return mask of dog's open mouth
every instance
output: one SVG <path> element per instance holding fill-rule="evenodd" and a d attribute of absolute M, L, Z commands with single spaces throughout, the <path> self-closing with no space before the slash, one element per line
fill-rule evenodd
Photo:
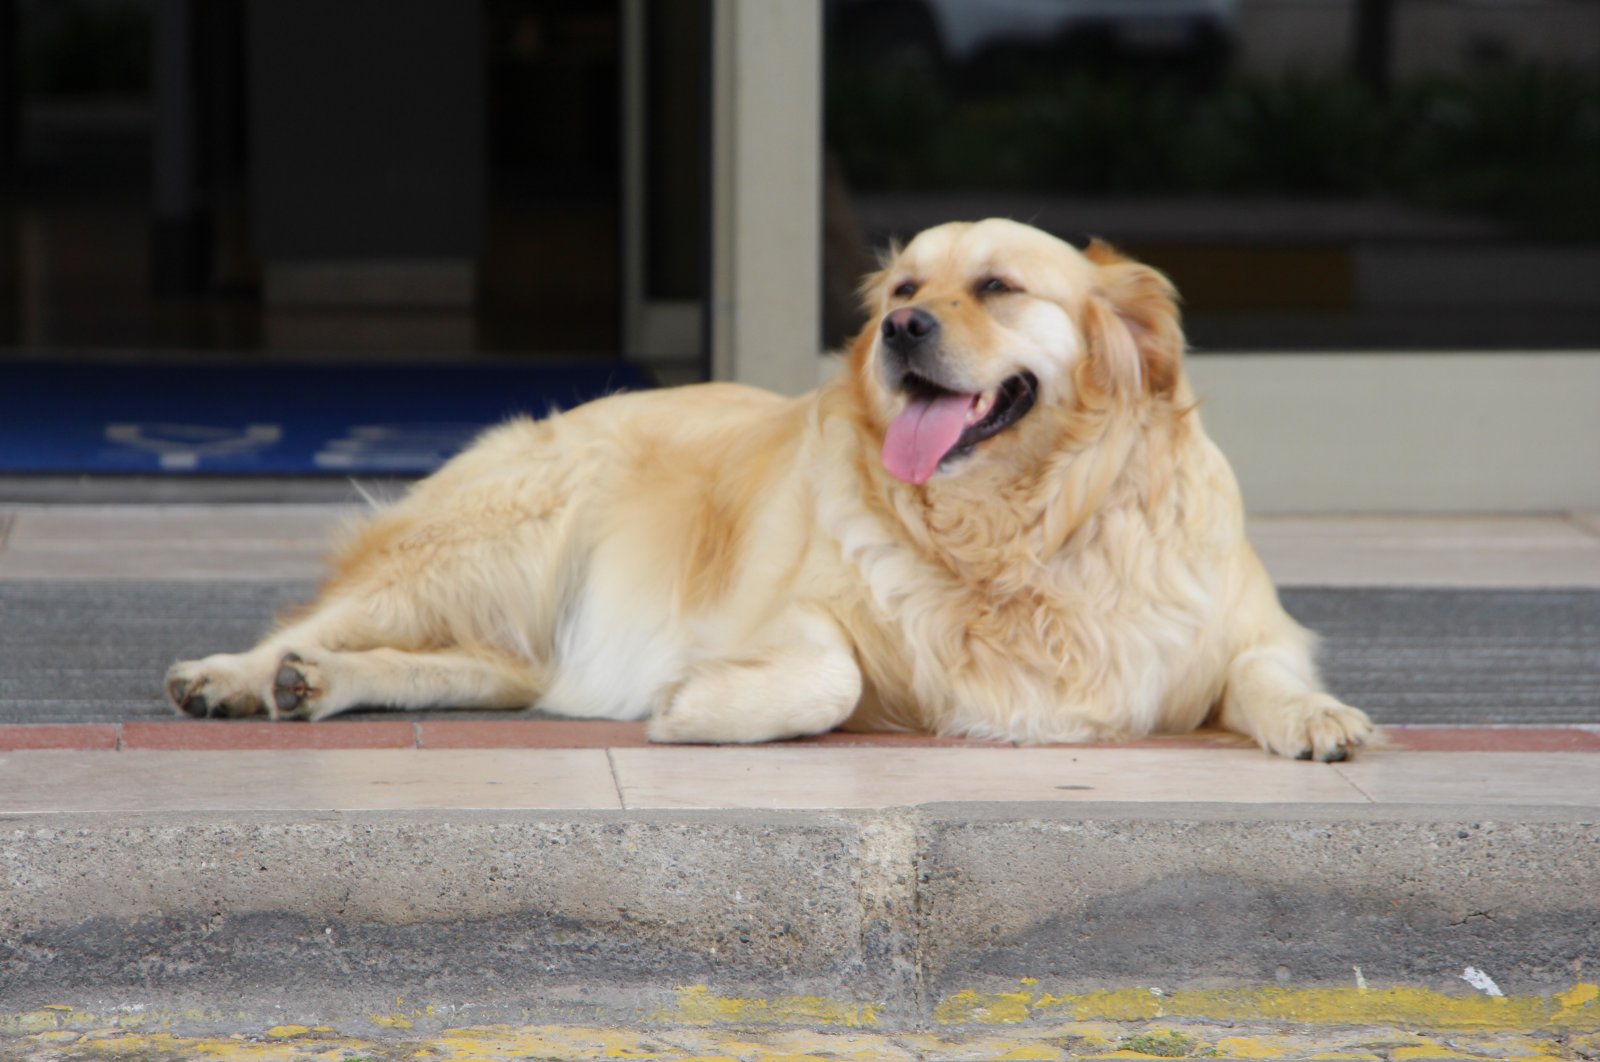
<path fill-rule="evenodd" d="M 1035 404 L 1038 378 L 1025 371 L 1004 381 L 999 387 L 976 395 L 951 391 L 913 373 L 907 373 L 899 383 L 907 398 L 906 409 L 889 425 L 882 452 L 884 467 L 897 479 L 918 485 L 927 481 L 944 461 L 966 455 L 979 443 L 1002 432 L 1018 422 Z"/>

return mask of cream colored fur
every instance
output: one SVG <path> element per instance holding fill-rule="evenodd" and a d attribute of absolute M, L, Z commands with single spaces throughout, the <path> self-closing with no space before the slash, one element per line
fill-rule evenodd
<path fill-rule="evenodd" d="M 1280 754 L 1340 758 L 1372 733 L 1367 716 L 1322 692 L 1312 658 L 1313 638 L 1286 615 L 1245 536 L 1239 493 L 1228 465 L 1203 432 L 1182 367 L 1182 339 L 1171 288 L 1159 274 L 1097 245 L 1084 254 L 1027 226 L 993 220 L 924 232 L 868 283 L 872 319 L 835 382 L 796 400 L 724 384 L 615 396 L 541 422 L 518 420 L 496 429 L 352 534 L 317 601 L 250 652 L 176 664 L 166 682 L 172 701 L 189 714 L 324 718 L 354 707 L 540 707 L 563 715 L 647 720 L 656 741 L 757 742 L 852 726 L 1039 742 L 1115 739 L 1189 730 L 1210 719 Z M 975 393 L 1026 370 L 1038 379 L 1038 404 L 1017 423 L 916 486 L 888 476 L 879 457 L 888 423 L 906 403 L 884 366 L 882 318 L 900 306 L 922 307 L 940 320 L 940 370 Z M 978 290 L 991 277 L 1004 283 L 998 295 Z"/>

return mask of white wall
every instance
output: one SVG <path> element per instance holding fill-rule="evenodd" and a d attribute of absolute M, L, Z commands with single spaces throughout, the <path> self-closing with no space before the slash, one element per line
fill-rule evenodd
<path fill-rule="evenodd" d="M 1386 354 L 1204 355 L 1188 361 L 1207 430 L 1229 456 L 1240 479 L 1248 508 L 1255 512 L 1600 511 L 1600 352 L 1539 354 Z"/>
<path fill-rule="evenodd" d="M 1252 513 L 1471 512 L 1600 512 L 1600 352 L 1542 354 L 1209 354 L 1188 359 L 1205 429 L 1228 456 L 1240 480 L 1247 507 Z M 821 362 L 822 380 L 837 372 L 841 361 L 830 356 Z"/>

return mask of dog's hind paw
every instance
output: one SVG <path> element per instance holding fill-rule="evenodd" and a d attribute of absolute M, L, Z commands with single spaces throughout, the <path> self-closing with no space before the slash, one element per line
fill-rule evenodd
<path fill-rule="evenodd" d="M 185 661 L 174 664 L 168 671 L 165 680 L 165 689 L 168 699 L 179 713 L 198 718 L 235 718 L 255 715 L 263 712 L 264 706 L 237 657 L 212 656 L 201 661 Z"/>
<path fill-rule="evenodd" d="M 297 652 L 288 652 L 280 660 L 274 674 L 270 693 L 271 713 L 275 719 L 314 719 L 318 717 L 318 709 L 322 702 L 324 690 L 320 668 Z"/>

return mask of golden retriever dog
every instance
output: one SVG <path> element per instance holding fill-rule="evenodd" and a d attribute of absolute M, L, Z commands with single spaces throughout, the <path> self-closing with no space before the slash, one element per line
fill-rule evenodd
<path fill-rule="evenodd" d="M 611 396 L 543 421 L 519 419 L 493 429 L 350 537 L 317 600 L 250 651 L 175 664 L 165 682 L 172 703 L 189 715 L 323 719 L 359 706 L 537 708 L 564 716 L 648 721 L 648 736 L 660 742 L 763 742 L 843 728 L 888 729 L 1033 743 L 1126 739 L 1217 723 L 1285 756 L 1339 761 L 1373 733 L 1368 717 L 1322 690 L 1313 660 L 1313 637 L 1286 614 L 1246 537 L 1239 491 L 1226 460 L 1204 434 L 1187 379 L 1175 292 L 1164 276 L 1097 243 L 1084 252 L 1022 223 L 993 220 L 943 225 L 918 235 L 865 285 L 872 317 L 841 372 L 819 391 L 793 399 L 725 383 Z"/>

